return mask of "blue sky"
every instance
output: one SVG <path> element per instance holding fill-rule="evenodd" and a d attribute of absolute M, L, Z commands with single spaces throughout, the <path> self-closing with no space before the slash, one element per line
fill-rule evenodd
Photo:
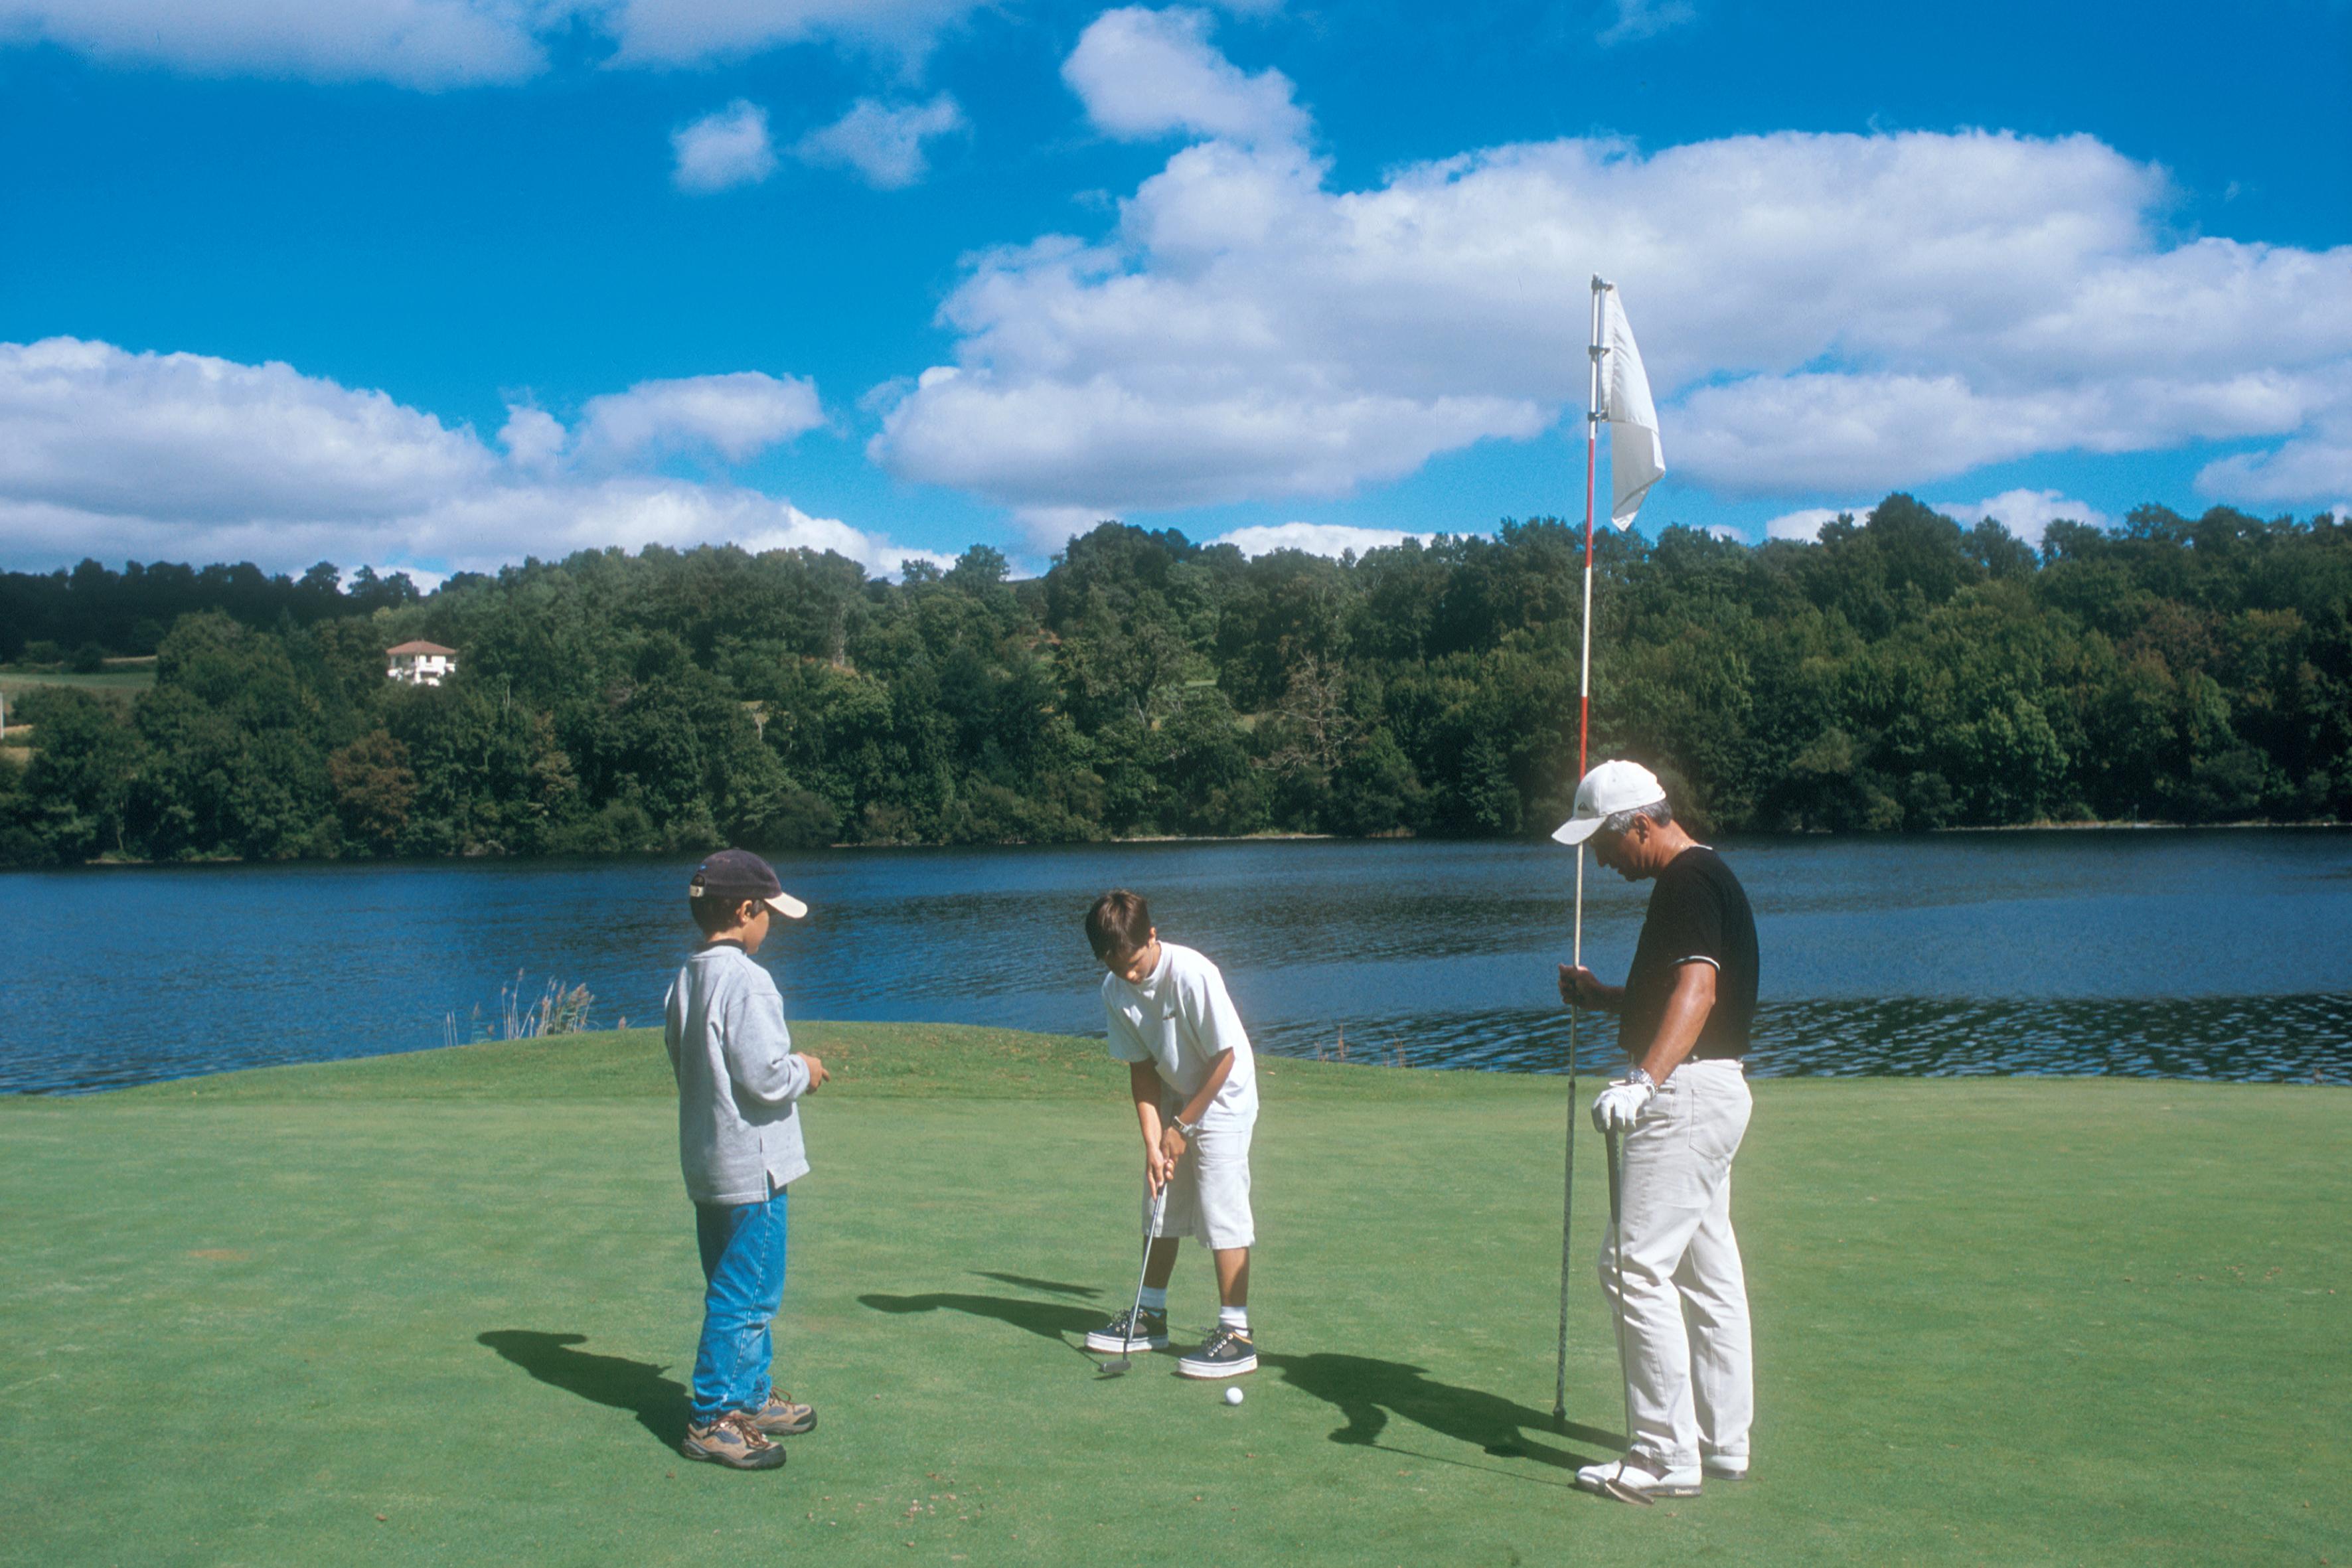
<path fill-rule="evenodd" d="M 1613 276 L 1651 363 L 1669 470 L 1641 521 L 1793 533 L 1895 488 L 2034 533 L 2054 514 L 2111 521 L 2139 501 L 2307 513 L 2352 501 L 2352 14 L 2343 0 L 2277 0 L 2227 17 L 2181 5 L 1781 6 L 1677 0 L 1438 8 L 1386 4 L 1129 7 L 930 0 L 350 0 L 314 11 L 253 0 L 0 0 L 0 565 L 53 568 L 86 555 L 456 569 L 594 544 L 718 540 L 839 547 L 875 565 L 986 541 L 1035 569 L 1071 530 L 1104 514 L 1244 543 L 1337 546 L 1580 509 L 1585 277 Z"/>

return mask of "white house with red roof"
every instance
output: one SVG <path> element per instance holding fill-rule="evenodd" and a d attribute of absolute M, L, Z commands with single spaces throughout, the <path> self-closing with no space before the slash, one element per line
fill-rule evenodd
<path fill-rule="evenodd" d="M 455 649 L 423 640 L 411 640 L 387 649 L 387 678 L 414 685 L 439 686 L 446 677 L 455 673 L 457 654 Z"/>

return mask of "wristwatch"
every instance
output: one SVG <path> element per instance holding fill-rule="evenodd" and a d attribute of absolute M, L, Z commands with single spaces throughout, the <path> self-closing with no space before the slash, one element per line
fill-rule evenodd
<path fill-rule="evenodd" d="M 1630 1068 L 1626 1079 L 1627 1083 L 1639 1083 L 1655 1091 L 1658 1086 L 1642 1067 L 1635 1065 Z"/>
<path fill-rule="evenodd" d="M 1188 1123 L 1178 1118 L 1171 1118 L 1171 1128 L 1189 1143 L 1193 1141 L 1198 1122 Z"/>

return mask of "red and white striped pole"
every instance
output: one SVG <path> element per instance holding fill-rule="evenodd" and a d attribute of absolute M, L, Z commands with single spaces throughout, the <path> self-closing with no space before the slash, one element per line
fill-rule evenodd
<path fill-rule="evenodd" d="M 1591 321 L 1581 637 L 1580 678 L 1579 750 L 1577 779 L 1580 782 L 1589 767 L 1591 617 L 1594 574 L 1593 557 L 1595 484 L 1602 360 L 1606 353 L 1601 332 L 1603 296 L 1612 286 L 1595 274 L 1591 283 Z M 1565 1420 L 1565 1357 L 1571 1268 L 1570 1238 L 1578 1091 L 1578 1059 L 1580 1009 L 1571 1001 L 1569 1050 L 1569 1090 L 1564 1183 L 1560 1284 L 1554 1415 L 1555 1421 Z M 1585 860 L 1584 845 L 1577 845 L 1572 963 L 1581 967 L 1581 925 Z"/>

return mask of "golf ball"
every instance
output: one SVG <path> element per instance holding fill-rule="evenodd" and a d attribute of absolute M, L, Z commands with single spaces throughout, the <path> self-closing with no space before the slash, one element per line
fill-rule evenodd
<path fill-rule="evenodd" d="M 1244 1391 L 1238 1387 L 1228 1387 L 1224 1394 L 1224 1402 L 1230 1405 L 1240 1405 L 1244 1400 Z"/>

